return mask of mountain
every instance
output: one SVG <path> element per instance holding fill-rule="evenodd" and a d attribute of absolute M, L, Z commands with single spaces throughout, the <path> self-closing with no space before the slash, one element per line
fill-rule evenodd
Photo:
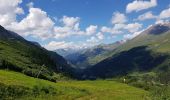
<path fill-rule="evenodd" d="M 87 69 L 86 70 L 82 76 L 90 78 L 98 78 L 96 77 L 102 78 L 106 78 L 115 76 L 119 76 L 126 75 L 133 72 L 148 72 L 153 71 L 157 73 L 166 71 L 170 71 L 170 23 L 166 23 L 164 24 L 157 24 L 150 27 L 144 31 L 139 35 L 133 39 L 128 41 L 125 43 L 119 46 L 114 50 L 110 52 L 107 53 L 107 58 L 103 60 L 95 65 Z"/>
<path fill-rule="evenodd" d="M 12 39 L 17 40 L 24 41 L 24 38 L 23 38 L 17 34 L 13 32 L 7 30 L 3 27 L 0 25 L 0 39 L 1 39 L 14 40 Z"/>
<path fill-rule="evenodd" d="M 41 47 L 41 46 L 38 42 L 30 41 L 31 42 L 35 45 Z"/>
<path fill-rule="evenodd" d="M 21 72 L 27 75 L 44 79 L 55 81 L 60 75 L 60 74 L 64 75 L 65 74 L 69 76 L 72 70 L 72 69 L 65 59 L 56 53 L 54 52 L 49 51 L 41 47 L 38 43 L 25 40 L 24 38 L 13 32 L 6 30 L 4 27 L 0 26 L 0 69 L 4 69 L 13 70 L 19 72 Z"/>
<path fill-rule="evenodd" d="M 77 52 L 81 50 L 79 50 L 70 48 L 66 48 L 64 49 L 58 49 L 53 52 L 55 52 L 64 57 L 68 56 L 69 55 Z"/>
<path fill-rule="evenodd" d="M 74 65 L 75 65 L 76 68 L 84 69 L 93 65 L 97 63 L 99 61 L 93 61 L 94 58 L 103 54 L 106 52 L 112 51 L 113 50 L 122 43 L 120 42 L 116 42 L 112 44 L 102 44 L 89 48 L 81 50 L 71 53 L 70 54 L 66 53 L 64 53 L 69 55 L 65 56 L 64 56 L 66 60 L 67 60 Z"/>

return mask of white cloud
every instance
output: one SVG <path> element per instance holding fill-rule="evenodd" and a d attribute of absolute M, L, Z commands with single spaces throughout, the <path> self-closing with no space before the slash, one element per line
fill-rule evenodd
<path fill-rule="evenodd" d="M 60 19 L 60 21 L 63 26 L 55 26 L 54 29 L 55 37 L 56 39 L 61 38 L 67 37 L 73 35 L 80 35 L 80 34 L 84 35 L 85 33 L 80 30 L 79 26 L 80 22 L 80 18 L 78 17 L 74 17 L 62 16 L 64 17 Z"/>
<path fill-rule="evenodd" d="M 111 32 L 111 28 L 104 26 L 101 28 L 102 33 L 103 32 L 110 33 Z"/>
<path fill-rule="evenodd" d="M 145 13 L 139 16 L 138 17 L 138 18 L 133 21 L 139 21 L 137 20 L 142 21 L 150 19 L 156 19 L 156 20 L 155 24 L 159 24 L 164 23 L 169 21 L 170 15 L 170 8 L 169 8 L 167 9 L 166 9 L 162 11 L 161 12 L 159 15 L 153 15 L 151 11 Z"/>
<path fill-rule="evenodd" d="M 86 40 L 86 43 L 83 44 L 88 48 L 88 47 L 92 47 L 92 46 L 100 44 L 101 42 L 104 38 L 104 34 L 102 32 L 98 32 L 95 36 L 93 36 Z"/>
<path fill-rule="evenodd" d="M 29 10 L 29 14 L 22 20 L 20 22 L 16 22 L 12 23 L 12 25 L 8 28 L 18 33 L 23 36 L 34 35 L 32 36 L 38 37 L 43 39 L 51 37 L 52 33 L 51 35 L 51 31 L 54 25 L 54 23 L 48 16 L 46 12 L 41 10 L 42 9 L 36 8 L 30 8 Z"/>
<path fill-rule="evenodd" d="M 149 9 L 149 8 L 157 6 L 157 0 L 152 0 L 148 1 L 144 0 L 146 1 L 142 0 L 136 0 L 128 4 L 126 8 L 126 12 L 129 13 L 135 11 L 137 12 L 142 10 Z"/>
<path fill-rule="evenodd" d="M 96 26 L 98 25 L 93 26 L 95 25 L 90 25 L 90 26 L 86 28 L 86 32 L 88 36 L 89 35 L 96 33 L 98 27 Z"/>
<path fill-rule="evenodd" d="M 134 38 L 143 32 L 145 30 L 141 30 L 143 31 L 140 31 L 129 34 L 124 35 L 124 40 L 123 38 L 124 41 L 129 40 Z"/>
<path fill-rule="evenodd" d="M 131 33 L 133 33 L 137 31 L 141 28 L 142 28 L 142 24 L 136 23 L 130 23 L 128 24 L 116 24 L 112 27 L 108 27 L 104 26 L 101 28 L 101 32 L 106 33 L 111 33 L 112 35 L 116 35 L 121 34 L 126 30 L 130 32 Z"/>
<path fill-rule="evenodd" d="M 24 13 L 23 9 L 19 7 L 19 4 L 23 3 L 22 2 L 22 0 L 0 0 L 0 21 L 1 25 L 5 26 L 9 25 L 17 20 L 16 19 L 17 14 L 23 14 Z"/>
<path fill-rule="evenodd" d="M 65 27 L 55 26 L 54 29 L 55 36 L 56 40 L 58 38 L 63 38 L 71 35 L 72 34 L 71 30 L 72 32 L 71 28 L 67 27 Z"/>
<path fill-rule="evenodd" d="M 16 17 L 18 14 L 22 14 L 24 13 L 23 9 L 19 7 L 19 3 L 20 5 L 22 2 L 22 0 L 0 0 L 0 21 L 1 25 L 8 29 L 17 33 L 23 36 L 27 36 L 31 35 L 32 37 L 41 38 L 39 39 L 56 38 L 62 38 L 73 35 L 91 35 L 95 33 L 96 33 L 97 27 L 96 25 L 91 25 L 84 30 L 80 30 L 79 23 L 80 25 L 80 18 L 78 17 L 73 17 L 63 16 L 60 20 L 61 25 L 56 25 L 58 26 L 53 25 L 56 23 L 47 15 L 47 13 L 39 8 L 35 8 L 33 7 L 34 3 L 32 2 L 28 3 L 27 5 L 29 8 L 29 12 L 27 16 L 19 21 L 17 21 Z"/>
<path fill-rule="evenodd" d="M 127 34 L 125 34 L 123 40 L 126 41 L 132 39 L 141 34 L 146 30 L 150 28 L 151 27 L 153 26 L 151 25 L 148 26 L 148 27 L 139 31 L 133 33 Z"/>
<path fill-rule="evenodd" d="M 160 14 L 158 16 L 155 22 L 155 24 L 162 24 L 166 23 L 170 21 L 170 8 L 162 10 Z"/>
<path fill-rule="evenodd" d="M 22 3 L 22 0 L 0 0 L 0 21 L 1 25 L 8 29 L 17 33 L 23 36 L 26 36 L 31 35 L 35 37 L 43 38 L 47 38 L 50 37 L 51 30 L 54 24 L 54 22 L 50 19 L 45 11 L 43 11 L 39 8 L 35 8 L 31 7 L 29 9 L 29 14 L 24 18 L 20 21 L 19 21 L 16 19 L 17 15 L 22 14 L 24 14 L 24 12 L 22 8 L 18 5 Z M 29 3 L 30 7 L 31 5 L 33 6 L 33 3 Z"/>
<path fill-rule="evenodd" d="M 77 29 L 78 31 L 79 21 L 80 23 L 80 18 L 78 17 L 72 17 L 62 16 L 64 17 L 60 20 L 63 22 L 64 26 Z"/>
<path fill-rule="evenodd" d="M 63 49 L 71 47 L 73 44 L 73 42 L 68 42 L 62 41 L 60 42 L 52 41 L 47 44 L 43 46 L 45 47 L 45 48 L 52 51 L 55 50 L 59 49 Z"/>
<path fill-rule="evenodd" d="M 31 2 L 27 4 L 27 7 L 31 8 L 35 5 L 33 4 L 35 3 Z"/>
<path fill-rule="evenodd" d="M 145 20 L 152 19 L 156 19 L 156 23 L 155 21 L 156 24 L 163 23 L 168 21 L 168 18 L 170 18 L 170 8 L 166 9 L 162 11 L 161 12 L 160 14 L 156 16 L 157 15 L 153 15 L 151 11 L 145 13 L 137 17 L 139 18 L 135 19 L 136 20 L 142 21 Z"/>
<path fill-rule="evenodd" d="M 108 27 L 104 26 L 101 28 L 101 32 L 106 33 L 111 33 L 113 35 L 121 34 L 123 32 L 120 30 L 114 29 L 114 27 Z"/>
<path fill-rule="evenodd" d="M 50 43 L 44 45 L 43 47 L 47 49 L 48 50 L 55 51 L 53 50 L 62 49 L 68 49 L 69 48 L 74 50 L 78 50 L 88 48 L 93 46 L 97 43 L 90 42 L 92 41 L 86 42 L 80 43 L 82 42 L 77 43 L 71 42 L 62 41 L 58 42 L 56 41 L 53 41 L 49 42 Z"/>
<path fill-rule="evenodd" d="M 112 24 L 119 24 L 127 22 L 127 19 L 125 15 L 119 12 L 115 12 L 114 14 L 113 12 L 112 21 L 111 19 Z"/>
<path fill-rule="evenodd" d="M 129 23 L 131 24 L 127 24 L 125 28 L 126 29 L 130 32 L 133 33 L 137 31 L 141 28 L 142 28 L 142 24 L 136 23 Z"/>
<path fill-rule="evenodd" d="M 114 27 L 115 30 L 123 29 L 126 25 L 127 24 L 115 24 Z"/>
<path fill-rule="evenodd" d="M 100 32 L 99 31 L 96 35 L 99 40 L 103 40 L 104 38 L 104 34 Z"/>
<path fill-rule="evenodd" d="M 87 35 L 91 35 L 95 33 L 96 33 L 98 26 L 96 25 L 91 25 L 86 28 L 86 30 L 81 30 L 79 26 L 80 22 L 80 18 L 78 17 L 71 17 L 65 16 L 61 19 L 60 20 L 60 21 L 63 26 L 55 26 L 54 28 L 55 38 L 62 38 L 67 37 L 73 35 L 83 35 L 83 36 Z"/>
<path fill-rule="evenodd" d="M 16 14 L 24 14 L 24 12 L 22 8 L 17 8 L 15 11 Z"/>
<path fill-rule="evenodd" d="M 147 12 L 139 16 L 138 16 L 137 20 L 144 21 L 142 20 L 154 19 L 158 17 L 154 15 L 153 15 L 151 11 Z"/>
<path fill-rule="evenodd" d="M 160 19 L 170 18 L 170 8 L 163 10 L 160 14 Z"/>
<path fill-rule="evenodd" d="M 170 20 L 165 20 L 159 19 L 154 23 L 157 24 L 162 24 L 169 23 Z"/>
<path fill-rule="evenodd" d="M 99 40 L 95 37 L 93 36 L 91 37 L 89 38 L 91 39 L 87 39 L 87 43 L 88 42 L 92 44 L 94 44 L 98 43 Z"/>
<path fill-rule="evenodd" d="M 164 20 L 157 19 L 159 20 L 156 20 L 155 24 L 163 24 L 164 22 Z"/>

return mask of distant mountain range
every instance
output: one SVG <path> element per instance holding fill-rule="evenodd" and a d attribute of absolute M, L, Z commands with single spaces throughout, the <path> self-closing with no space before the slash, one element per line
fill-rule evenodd
<path fill-rule="evenodd" d="M 53 52 L 55 52 L 64 57 L 65 57 L 71 54 L 81 51 L 82 50 L 70 48 L 66 48 L 64 49 L 58 49 Z"/>
<path fill-rule="evenodd" d="M 71 49 L 60 49 L 56 50 L 57 53 L 61 55 L 67 60 L 74 65 L 74 67 L 82 69 L 84 69 L 93 65 L 100 61 L 98 61 L 94 62 L 90 60 L 92 60 L 96 57 L 105 53 L 113 50 L 117 47 L 123 43 L 124 42 L 119 41 L 121 42 L 116 42 L 112 44 L 101 44 L 90 48 L 77 50 Z"/>
<path fill-rule="evenodd" d="M 0 26 L 0 69 L 7 69 L 16 71 L 21 72 L 27 75 L 44 79 L 51 80 L 55 81 L 58 77 L 59 76 L 58 73 L 65 74 L 69 76 L 72 70 L 71 66 L 69 65 L 65 59 L 56 53 L 54 52 L 49 51 L 42 47 L 37 43 L 35 42 L 31 42 L 26 40 L 17 34 L 13 32 L 6 30 L 4 27 Z"/>

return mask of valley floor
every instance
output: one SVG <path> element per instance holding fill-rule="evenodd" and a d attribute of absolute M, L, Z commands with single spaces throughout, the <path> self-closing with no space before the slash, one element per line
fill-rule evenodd
<path fill-rule="evenodd" d="M 144 90 L 140 89 L 124 84 L 113 81 L 100 80 L 92 81 L 62 81 L 55 83 L 44 80 L 37 79 L 30 77 L 24 75 L 20 73 L 10 71 L 0 70 L 0 99 L 4 99 L 9 100 L 7 99 L 28 100 L 78 100 L 149 100 L 149 92 L 148 92 Z"/>

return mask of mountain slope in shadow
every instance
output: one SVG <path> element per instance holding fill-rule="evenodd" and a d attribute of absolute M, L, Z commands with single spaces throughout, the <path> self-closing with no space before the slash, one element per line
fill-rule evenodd
<path fill-rule="evenodd" d="M 115 55 L 112 57 L 108 58 L 97 64 L 89 69 L 85 70 L 85 76 L 89 76 L 84 78 L 109 78 L 111 77 L 125 75 L 131 72 L 136 71 L 150 71 L 157 67 L 159 67 L 163 62 L 169 58 L 169 56 L 165 54 L 154 53 L 145 46 L 139 46 L 141 47 L 136 47 L 131 49 L 127 51 L 124 51 Z"/>

